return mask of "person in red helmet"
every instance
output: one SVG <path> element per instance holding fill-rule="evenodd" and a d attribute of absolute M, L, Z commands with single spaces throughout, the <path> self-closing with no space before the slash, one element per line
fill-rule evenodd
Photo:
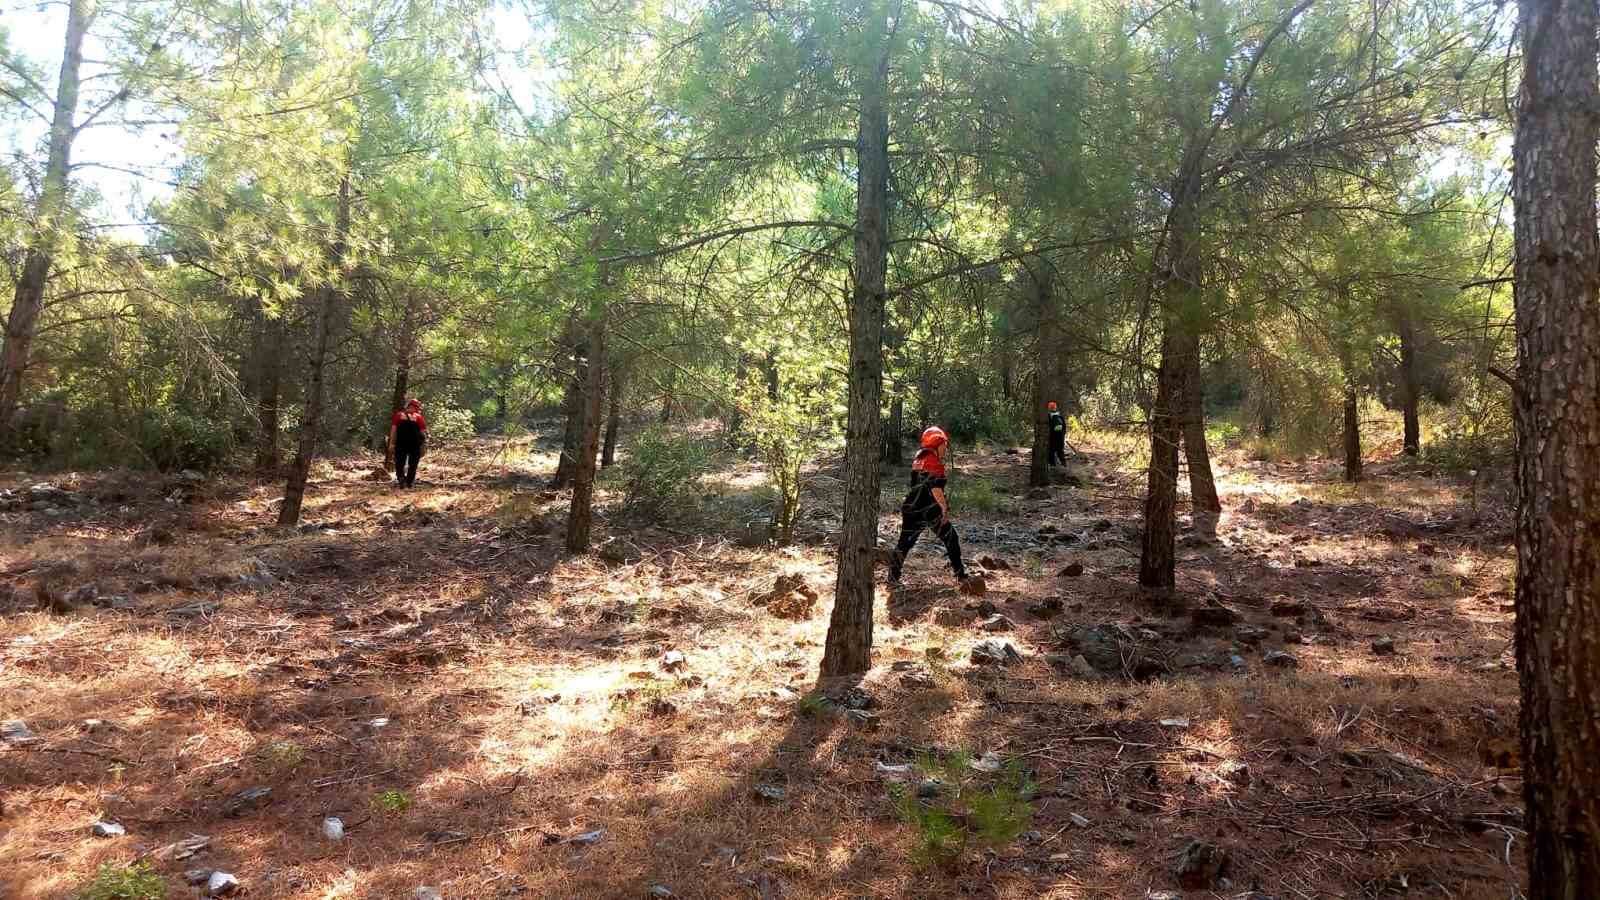
<path fill-rule="evenodd" d="M 1047 405 L 1049 432 L 1049 467 L 1065 465 L 1065 443 L 1066 423 L 1055 401 L 1049 401 Z"/>
<path fill-rule="evenodd" d="M 894 586 L 900 582 L 905 559 L 916 543 L 923 529 L 928 527 L 943 542 L 952 569 L 958 581 L 966 581 L 967 574 L 961 558 L 959 537 L 950 520 L 949 500 L 946 494 L 947 476 L 944 460 L 949 448 L 949 437 L 940 427 L 934 426 L 925 430 L 911 468 L 910 489 L 901 506 L 902 522 L 897 546 L 890 559 L 889 583 Z"/>
<path fill-rule="evenodd" d="M 392 418 L 388 442 L 389 451 L 395 462 L 396 485 L 402 487 L 413 486 L 419 461 L 423 451 L 427 433 L 427 423 L 422 411 L 422 404 L 417 398 L 411 398 L 407 402 L 404 409 L 395 413 Z"/>

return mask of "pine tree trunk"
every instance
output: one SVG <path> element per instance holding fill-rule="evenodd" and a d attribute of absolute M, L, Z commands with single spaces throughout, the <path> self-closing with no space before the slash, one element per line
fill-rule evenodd
<path fill-rule="evenodd" d="M 674 394 L 677 375 L 677 369 L 673 368 L 668 371 L 666 383 L 663 390 L 662 407 L 659 422 L 664 425 L 670 423 L 673 413 Z"/>
<path fill-rule="evenodd" d="M 584 376 L 578 406 L 576 453 L 572 477 L 572 496 L 567 525 L 565 547 L 571 553 L 588 552 L 591 542 L 594 483 L 603 405 L 605 361 L 605 340 L 606 312 L 603 298 L 591 313 L 587 343 L 588 358 L 583 368 Z M 598 291 L 607 290 L 606 278 L 602 274 Z"/>
<path fill-rule="evenodd" d="M 1182 361 L 1185 374 L 1182 394 L 1183 442 L 1195 518 L 1198 523 L 1209 514 L 1213 520 L 1222 507 L 1216 488 L 1206 441 L 1199 336 L 1187 331 L 1180 336 L 1182 344 Z"/>
<path fill-rule="evenodd" d="M 1163 338 L 1157 381 L 1157 394 L 1150 413 L 1150 460 L 1147 479 L 1147 492 L 1144 509 L 1139 581 L 1142 587 L 1163 591 L 1175 589 L 1175 526 L 1181 426 L 1177 405 L 1182 393 L 1182 368 L 1171 346 L 1173 339 L 1168 336 Z"/>
<path fill-rule="evenodd" d="M 1398 331 L 1400 350 L 1400 376 L 1401 400 L 1404 425 L 1403 454 L 1414 457 L 1420 454 L 1419 388 L 1416 367 L 1416 344 L 1415 331 L 1409 315 L 1405 314 L 1401 319 Z"/>
<path fill-rule="evenodd" d="M 324 386 L 330 336 L 342 287 L 335 282 L 341 275 L 350 220 L 350 177 L 347 172 L 340 180 L 333 245 L 330 249 L 330 270 L 327 283 L 318 288 L 318 305 L 305 401 L 305 412 L 301 423 L 296 457 L 289 474 L 277 524 L 281 526 L 292 526 L 299 522 L 305 488 L 320 438 L 325 401 Z"/>
<path fill-rule="evenodd" d="M 835 596 L 820 669 L 823 677 L 858 675 L 871 668 L 874 596 L 873 565 L 876 552 L 879 510 L 879 455 L 888 232 L 887 184 L 889 177 L 887 108 L 889 47 L 885 0 L 864 0 L 868 32 L 866 46 L 880 56 L 861 71 L 857 158 L 857 203 L 853 261 L 854 283 L 848 309 L 850 332 L 846 433 L 844 514 L 837 560 Z"/>
<path fill-rule="evenodd" d="M 1600 666 L 1600 351 L 1600 243 L 1597 239 L 1595 149 L 1600 137 L 1599 12 L 1595 3 L 1519 0 L 1523 63 L 1514 146 L 1513 185 L 1516 257 L 1514 301 L 1519 356 L 1513 406 L 1517 429 L 1518 512 L 1515 640 L 1520 681 L 1526 840 L 1530 900 L 1572 900 L 1600 897 Z"/>
<path fill-rule="evenodd" d="M 1169 270 L 1163 286 L 1162 335 L 1156 394 L 1150 410 L 1150 456 L 1143 521 L 1139 582 L 1143 588 L 1164 592 L 1175 590 L 1177 481 L 1179 476 L 1179 452 L 1185 417 L 1186 382 L 1190 374 L 1189 352 L 1198 352 L 1198 340 L 1192 341 L 1199 298 L 1201 266 L 1195 241 L 1199 182 L 1197 154 L 1190 150 L 1175 182 L 1174 202 L 1168 214 L 1168 250 Z"/>
<path fill-rule="evenodd" d="M 766 387 L 768 399 L 775 403 L 780 400 L 781 382 L 781 375 L 775 351 L 768 350 L 762 364 L 762 369 Z"/>
<path fill-rule="evenodd" d="M 583 387 L 588 378 L 588 355 L 582 339 L 573 333 L 576 324 L 569 322 L 568 331 L 572 348 L 572 373 L 564 391 L 562 407 L 564 421 L 562 447 L 552 487 L 559 490 L 571 485 L 577 462 Z"/>
<path fill-rule="evenodd" d="M 1037 272 L 1032 266 L 1028 266 L 1028 276 L 1031 282 L 1037 326 L 1035 340 L 1036 371 L 1033 402 L 1033 439 L 1030 459 L 1029 482 L 1031 486 L 1042 486 L 1051 484 L 1049 460 L 1051 438 L 1047 402 L 1056 400 L 1058 355 L 1056 317 L 1050 277 L 1041 263 Z"/>
<path fill-rule="evenodd" d="M 1353 483 L 1362 480 L 1362 456 L 1359 411 L 1359 398 L 1357 388 L 1353 383 L 1347 382 L 1344 389 L 1343 420 L 1344 480 Z"/>
<path fill-rule="evenodd" d="M 82 44 L 93 17 L 90 0 L 69 0 L 64 52 L 53 108 L 46 167 L 34 218 L 41 230 L 26 253 L 6 325 L 3 344 L 0 348 L 0 438 L 8 434 L 20 401 L 22 382 L 30 362 L 31 346 L 36 335 L 51 266 L 67 204 L 71 152 L 77 133 L 76 117 L 79 96 Z"/>
<path fill-rule="evenodd" d="M 602 467 L 611 467 L 615 462 L 615 456 L 620 426 L 621 397 L 623 390 L 623 374 L 619 371 L 614 371 L 610 380 L 610 386 L 607 392 L 607 411 L 601 460 Z"/>
<path fill-rule="evenodd" d="M 257 402 L 259 429 L 257 440 L 256 468 L 263 473 L 274 473 L 280 464 L 278 447 L 285 324 L 281 314 L 276 318 L 267 321 L 267 350 L 262 361 Z"/>
<path fill-rule="evenodd" d="M 897 391 L 890 404 L 890 412 L 882 439 L 882 461 L 886 464 L 897 467 L 904 465 L 904 397 Z"/>

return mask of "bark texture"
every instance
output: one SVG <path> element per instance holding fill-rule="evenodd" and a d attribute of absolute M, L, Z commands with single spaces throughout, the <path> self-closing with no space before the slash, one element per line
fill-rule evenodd
<path fill-rule="evenodd" d="M 1343 435 L 1344 469 L 1343 477 L 1346 482 L 1357 482 L 1363 479 L 1361 438 L 1359 412 L 1359 397 L 1356 385 L 1347 381 L 1344 389 L 1343 410 Z"/>
<path fill-rule="evenodd" d="M 617 445 L 620 430 L 621 398 L 623 390 L 623 374 L 620 369 L 612 372 L 606 402 L 607 410 L 601 459 L 601 467 L 609 467 L 614 465 Z"/>
<path fill-rule="evenodd" d="M 1029 482 L 1033 487 L 1051 484 L 1049 461 L 1050 443 L 1049 415 L 1045 404 L 1052 400 L 1059 401 L 1059 330 L 1053 292 L 1053 283 L 1043 262 L 1028 267 L 1032 290 L 1037 325 L 1035 346 L 1036 368 L 1033 402 L 1033 437 L 1029 471 Z"/>
<path fill-rule="evenodd" d="M 279 414 L 281 403 L 284 339 L 286 326 L 281 315 L 265 321 L 264 355 L 258 383 L 257 408 L 259 423 L 256 463 L 257 468 L 265 473 L 276 471 L 279 465 Z"/>
<path fill-rule="evenodd" d="M 888 233 L 887 187 L 889 178 L 887 97 L 888 53 L 887 9 L 883 0 L 866 0 L 867 47 L 883 47 L 874 61 L 863 67 L 856 152 L 858 181 L 853 263 L 854 281 L 848 312 L 850 331 L 845 466 L 846 497 L 837 562 L 835 596 L 820 670 L 823 677 L 864 674 L 871 666 L 874 597 L 873 568 L 878 528 L 880 427 Z"/>
<path fill-rule="evenodd" d="M 1139 582 L 1142 587 L 1170 592 L 1175 586 L 1175 526 L 1181 421 L 1176 407 L 1181 394 L 1182 371 L 1175 354 L 1171 351 L 1172 335 L 1167 335 L 1162 342 L 1161 361 L 1157 378 L 1157 393 L 1150 415 L 1150 459 L 1147 477 L 1147 489 L 1143 515 Z"/>
<path fill-rule="evenodd" d="M 343 290 L 340 281 L 350 221 L 350 177 L 347 172 L 340 180 L 333 242 L 329 250 L 330 271 L 327 282 L 317 289 L 318 303 L 305 400 L 305 411 L 301 424 L 296 456 L 288 477 L 277 523 L 281 526 L 296 525 L 299 520 L 307 481 L 320 439 L 325 402 L 325 377 L 330 336 L 337 308 L 337 301 Z"/>
<path fill-rule="evenodd" d="M 1401 403 L 1403 418 L 1403 455 L 1418 456 L 1420 452 L 1420 428 L 1419 409 L 1420 387 L 1418 383 L 1416 335 L 1414 325 L 1408 313 L 1401 313 L 1397 329 L 1400 348 L 1400 365 L 1399 372 Z"/>
<path fill-rule="evenodd" d="M 1530 900 L 1572 900 L 1600 897 L 1600 604 L 1600 244 L 1596 230 L 1596 145 L 1600 138 L 1600 75 L 1597 71 L 1599 13 L 1593 0 L 1518 0 L 1523 61 L 1514 147 L 1515 303 L 1518 361 L 1514 402 L 1518 450 L 1516 645 L 1519 673 Z"/>
<path fill-rule="evenodd" d="M 567 525 L 565 546 L 569 552 L 578 553 L 587 552 L 590 547 L 593 514 L 593 496 L 603 397 L 606 310 L 602 299 L 598 309 L 591 312 L 586 345 L 589 356 L 583 368 L 584 374 L 575 428 L 577 435 L 575 460 L 573 465 L 572 496 Z M 606 279 L 602 276 L 600 290 L 604 292 Z"/>
<path fill-rule="evenodd" d="M 34 216 L 41 230 L 27 251 L 15 289 L 0 353 L 0 436 L 8 434 L 21 397 L 22 382 L 30 362 L 32 344 L 36 335 L 51 264 L 66 206 L 71 152 L 78 130 L 75 120 L 78 108 L 83 41 L 93 17 L 90 0 L 70 0 L 63 55 L 53 107 L 46 167 Z"/>
<path fill-rule="evenodd" d="M 1207 513 L 1220 513 L 1222 506 L 1216 488 L 1206 440 L 1199 336 L 1191 330 L 1186 330 L 1179 335 L 1182 342 L 1182 363 L 1184 375 L 1181 391 L 1183 443 L 1188 472 L 1193 508 L 1198 518 Z"/>

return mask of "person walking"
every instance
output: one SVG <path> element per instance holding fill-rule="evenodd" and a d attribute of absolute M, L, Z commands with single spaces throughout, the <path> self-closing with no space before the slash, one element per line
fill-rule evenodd
<path fill-rule="evenodd" d="M 944 461 L 949 445 L 948 435 L 937 425 L 924 430 L 920 440 L 920 447 L 911 466 L 910 489 L 901 506 L 902 522 L 897 546 L 890 559 L 889 582 L 891 586 L 900 584 L 905 559 L 916 543 L 923 529 L 931 529 L 944 545 L 952 571 L 959 582 L 967 581 L 967 573 L 962 561 L 959 537 L 951 521 L 949 501 L 946 492 L 948 479 Z"/>
<path fill-rule="evenodd" d="M 414 397 L 407 401 L 404 409 L 393 414 L 388 441 L 389 451 L 395 465 L 396 486 L 409 488 L 414 484 L 417 468 L 426 442 L 427 426 L 421 402 Z"/>
<path fill-rule="evenodd" d="M 1055 401 L 1049 401 L 1047 405 L 1049 432 L 1049 466 L 1053 468 L 1059 465 L 1066 465 L 1065 446 L 1066 423 Z"/>

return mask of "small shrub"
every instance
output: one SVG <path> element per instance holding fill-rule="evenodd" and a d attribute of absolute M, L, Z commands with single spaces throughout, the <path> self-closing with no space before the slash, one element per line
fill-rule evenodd
<path fill-rule="evenodd" d="M 953 514 L 970 513 L 995 513 L 1000 512 L 1005 508 L 1006 498 L 999 493 L 990 481 L 975 479 L 956 479 L 951 486 L 949 500 Z"/>
<path fill-rule="evenodd" d="M 813 691 L 800 697 L 796 703 L 797 714 L 803 718 L 822 718 L 828 709 L 828 699 L 820 692 Z"/>
<path fill-rule="evenodd" d="M 304 761 L 305 752 L 302 746 L 291 740 L 269 742 L 259 748 L 255 754 L 258 764 L 267 771 L 275 773 L 292 770 Z"/>
<path fill-rule="evenodd" d="M 166 884 L 163 878 L 145 862 L 139 862 L 127 867 L 107 863 L 100 866 L 93 880 L 74 896 L 75 900 L 163 900 L 166 896 Z"/>
<path fill-rule="evenodd" d="M 371 802 L 374 809 L 388 815 L 400 815 L 407 811 L 412 804 L 411 798 L 403 792 L 395 789 L 389 789 L 374 795 Z"/>
<path fill-rule="evenodd" d="M 642 432 L 634 439 L 628 456 L 621 468 L 624 485 L 624 506 L 644 515 L 661 515 L 672 503 L 696 492 L 699 478 L 709 468 L 710 454 L 701 442 L 675 434 L 665 428 L 653 427 Z"/>
<path fill-rule="evenodd" d="M 954 868 L 970 843 L 996 849 L 1017 839 L 1028 827 L 1035 812 L 1031 802 L 1037 786 L 1014 760 L 992 777 L 981 774 L 972 769 L 973 756 L 960 749 L 942 758 L 929 754 L 919 755 L 914 766 L 926 777 L 938 779 L 946 788 L 937 798 L 925 801 L 903 785 L 895 785 L 891 791 L 899 818 L 914 831 L 915 843 L 912 854 L 918 864 Z"/>
<path fill-rule="evenodd" d="M 442 406 L 426 411 L 429 447 L 446 446 L 467 441 L 476 435 L 473 413 L 469 410 Z"/>
<path fill-rule="evenodd" d="M 184 469 L 211 470 L 223 466 L 236 446 L 231 426 L 221 420 L 209 420 L 180 410 L 158 407 L 145 411 L 136 421 L 136 435 L 139 452 L 159 471 L 172 471 Z"/>

